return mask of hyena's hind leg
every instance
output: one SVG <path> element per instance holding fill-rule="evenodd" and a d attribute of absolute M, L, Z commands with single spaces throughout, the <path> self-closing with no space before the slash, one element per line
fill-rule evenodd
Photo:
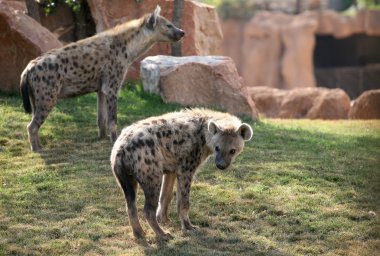
<path fill-rule="evenodd" d="M 52 109 L 56 105 L 57 99 L 57 95 L 51 94 L 45 94 L 44 96 L 38 95 L 40 97 L 35 97 L 34 103 L 33 116 L 31 121 L 28 125 L 27 128 L 29 141 L 31 145 L 31 150 L 35 152 L 39 152 L 43 150 L 40 141 L 39 134 L 39 130 L 41 126 L 44 122 Z M 49 97 L 46 95 L 50 95 Z"/>
<path fill-rule="evenodd" d="M 162 180 L 162 175 L 158 177 L 153 170 L 149 170 L 146 174 L 144 181 L 140 184 L 144 191 L 145 196 L 144 213 L 146 219 L 151 227 L 154 231 L 157 236 L 164 239 L 169 239 L 173 237 L 169 233 L 165 233 L 161 228 L 157 222 L 156 213 L 160 191 Z"/>
<path fill-rule="evenodd" d="M 164 224 L 168 224 L 170 222 L 168 216 L 168 209 L 173 196 L 173 189 L 176 178 L 176 174 L 174 172 L 172 173 L 168 173 L 163 176 L 163 181 L 162 183 L 160 195 L 159 204 L 156 215 L 158 221 Z"/>
<path fill-rule="evenodd" d="M 130 224 L 132 228 L 134 236 L 138 239 L 141 239 L 145 237 L 145 233 L 141 226 L 138 218 L 138 214 L 136 204 L 136 200 L 137 194 L 138 184 L 135 178 L 131 175 L 126 174 L 126 170 L 124 170 L 118 166 L 114 166 L 114 173 L 123 191 L 125 197 L 126 203 L 126 207 Z"/>

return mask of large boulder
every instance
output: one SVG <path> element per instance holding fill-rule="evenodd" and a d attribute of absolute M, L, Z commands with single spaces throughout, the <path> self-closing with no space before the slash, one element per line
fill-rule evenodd
<path fill-rule="evenodd" d="M 215 8 L 209 5 L 193 1 L 185 1 L 184 6 L 182 20 L 182 28 L 186 34 L 182 42 L 182 56 L 199 55 L 213 55 L 220 54 L 222 43 L 222 32 L 219 20 Z M 140 3 L 134 0 L 116 0 L 112 1 L 104 0 L 87 0 L 93 17 L 96 24 L 97 33 L 103 31 L 123 22 L 138 18 L 147 13 L 151 12 L 155 9 L 156 5 L 160 5 L 161 9 L 161 15 L 172 21 L 173 14 L 173 0 L 144 1 Z M 160 54 L 167 55 L 171 55 L 171 49 L 170 44 L 166 43 L 156 45 L 144 55 L 140 59 L 140 60 L 146 57 Z M 134 79 L 139 79 L 139 61 L 136 61 L 129 69 L 127 78 Z"/>
<path fill-rule="evenodd" d="M 349 113 L 349 118 L 354 119 L 380 119 L 380 89 L 375 89 L 377 90 L 370 90 L 366 91 L 362 94 L 354 101 Z"/>
<path fill-rule="evenodd" d="M 259 111 L 259 113 L 267 117 L 278 118 L 297 118 L 320 119 L 347 119 L 350 106 L 350 99 L 344 91 L 340 89 L 314 88 L 303 88 L 288 90 L 284 90 L 266 87 L 250 87 L 249 91 Z"/>
<path fill-rule="evenodd" d="M 249 92 L 252 97 L 259 112 L 262 115 L 269 118 L 278 118 L 281 110 L 283 100 L 287 94 L 287 90 L 278 89 L 265 86 L 258 86 L 254 87 L 249 87 Z"/>
<path fill-rule="evenodd" d="M 1 33 L 0 42 L 0 90 L 6 92 L 15 92 L 19 90 L 20 77 L 21 73 L 30 60 L 53 48 L 61 47 L 62 45 L 54 36 L 52 33 L 21 11 L 13 8 L 6 2 L 0 0 L 0 29 Z"/>
<path fill-rule="evenodd" d="M 141 76 L 144 90 L 151 92 L 159 93 L 164 101 L 178 103 L 187 106 L 200 106 L 211 107 L 218 106 L 223 108 L 229 112 L 235 114 L 248 116 L 255 120 L 258 118 L 257 114 L 257 110 L 253 101 L 249 94 L 248 89 L 243 83 L 242 79 L 238 74 L 234 63 L 230 58 L 221 56 L 195 56 L 183 57 L 155 56 L 145 58 L 141 63 Z"/>

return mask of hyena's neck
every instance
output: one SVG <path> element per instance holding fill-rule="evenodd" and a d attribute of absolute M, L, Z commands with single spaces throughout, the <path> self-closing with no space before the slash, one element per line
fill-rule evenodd
<path fill-rule="evenodd" d="M 144 32 L 146 31 L 141 31 L 137 33 L 135 37 L 134 37 L 128 42 L 126 46 L 127 48 L 128 59 L 129 63 L 133 62 L 139 57 L 151 48 L 155 42 L 154 38 L 151 34 L 145 33 Z"/>
<path fill-rule="evenodd" d="M 130 27 L 126 27 L 125 29 L 119 29 L 118 33 L 115 35 L 115 39 L 116 47 L 120 48 L 121 52 L 124 48 L 126 56 L 122 56 L 127 58 L 129 64 L 131 63 L 152 47 L 155 42 L 154 34 L 146 28 L 144 21 L 137 21 L 137 23 Z"/>

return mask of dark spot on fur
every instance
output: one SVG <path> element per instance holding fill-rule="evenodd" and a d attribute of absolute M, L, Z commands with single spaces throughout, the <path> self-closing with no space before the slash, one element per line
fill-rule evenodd
<path fill-rule="evenodd" d="M 159 140 L 161 137 L 161 136 L 160 132 L 156 132 L 156 135 Z"/>
<path fill-rule="evenodd" d="M 151 148 L 151 153 L 154 158 L 155 156 L 155 149 L 153 148 Z"/>
<path fill-rule="evenodd" d="M 146 158 L 144 160 L 145 164 L 150 165 L 151 164 L 151 160 L 150 160 Z"/>
<path fill-rule="evenodd" d="M 153 148 L 155 144 L 153 139 L 149 139 L 145 140 L 146 145 L 152 148 L 152 146 Z"/>
<path fill-rule="evenodd" d="M 176 139 L 175 141 L 174 139 L 173 144 L 177 145 L 177 143 L 178 143 Z"/>

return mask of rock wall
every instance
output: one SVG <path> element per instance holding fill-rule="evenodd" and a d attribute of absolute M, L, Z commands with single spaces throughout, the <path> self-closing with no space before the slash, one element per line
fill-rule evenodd
<path fill-rule="evenodd" d="M 344 16 L 332 10 L 304 12 L 298 15 L 291 15 L 273 12 L 263 12 L 259 13 L 247 22 L 228 20 L 221 23 L 225 39 L 223 43 L 223 54 L 233 58 L 239 72 L 246 82 L 247 86 L 266 86 L 284 89 L 321 86 L 316 81 L 314 72 L 313 56 L 316 40 L 316 35 L 332 35 L 336 38 L 344 38 L 355 34 L 380 35 L 380 11 L 366 10 L 360 10 L 355 17 Z M 322 86 L 334 87 L 323 83 Z"/>

